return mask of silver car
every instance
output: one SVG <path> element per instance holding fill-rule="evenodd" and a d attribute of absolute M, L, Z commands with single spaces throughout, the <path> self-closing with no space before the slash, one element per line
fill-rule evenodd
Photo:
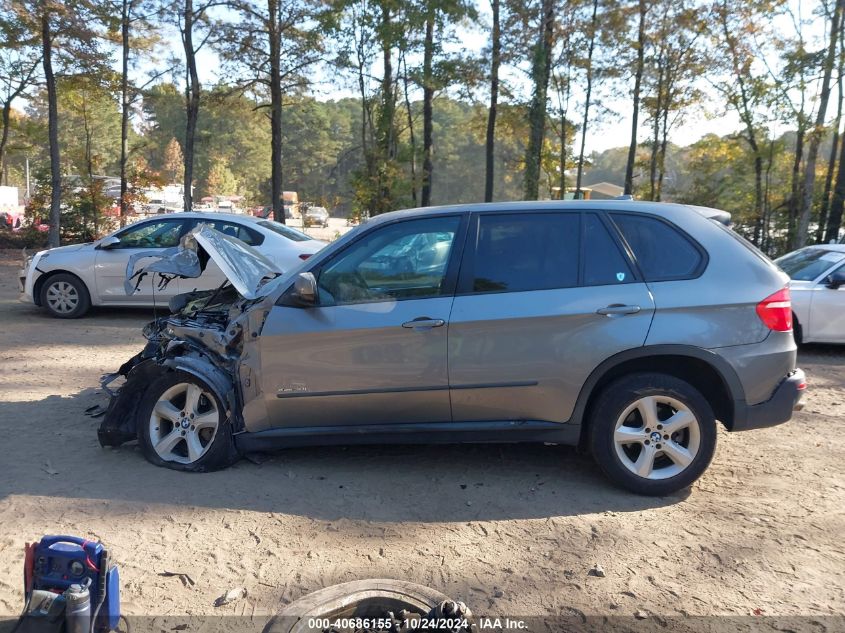
<path fill-rule="evenodd" d="M 325 243 L 294 229 L 270 220 L 235 214 L 190 212 L 159 215 L 136 222 L 92 243 L 69 245 L 38 252 L 26 259 L 19 275 L 20 288 L 25 300 L 43 308 L 53 316 L 61 318 L 77 318 L 86 314 L 92 306 L 150 306 L 167 302 L 173 296 L 191 290 L 207 290 L 218 286 L 226 280 L 216 263 L 212 263 L 199 279 L 177 279 L 169 284 L 158 275 L 150 275 L 139 283 L 132 294 L 127 295 L 124 289 L 127 266 L 131 258 L 142 253 L 152 255 L 178 246 L 181 238 L 201 223 L 244 241 L 271 260 L 279 271 L 288 270 L 323 247 Z"/>
<path fill-rule="evenodd" d="M 791 278 L 790 286 L 793 308 L 794 333 L 797 343 L 845 343 L 845 244 L 825 244 L 805 247 L 781 257 L 775 261 Z"/>
<path fill-rule="evenodd" d="M 305 226 L 319 226 L 324 228 L 328 228 L 330 215 L 325 207 L 317 206 L 309 206 L 304 213 L 303 220 Z"/>
<path fill-rule="evenodd" d="M 228 267 L 233 284 L 217 292 L 193 293 L 170 302 L 173 313 L 147 325 L 148 346 L 102 383 L 108 390 L 118 374 L 127 380 L 113 398 L 98 435 L 103 446 L 137 439 L 151 463 L 181 470 L 202 471 L 225 467 L 246 451 L 305 445 L 389 442 L 539 442 L 577 445 L 590 452 L 611 480 L 637 493 L 663 495 L 691 485 L 705 470 L 715 453 L 717 420 L 732 432 L 785 423 L 800 405 L 806 382 L 796 363 L 787 276 L 768 259 L 721 223 L 724 212 L 680 205 L 622 201 L 564 201 L 455 206 L 397 212 L 376 216 L 282 276 L 243 246 L 208 229 L 194 230 L 196 255 L 242 264 Z"/>

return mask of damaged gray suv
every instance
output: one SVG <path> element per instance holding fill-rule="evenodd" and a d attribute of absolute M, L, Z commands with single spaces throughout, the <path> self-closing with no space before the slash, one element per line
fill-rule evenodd
<path fill-rule="evenodd" d="M 611 481 L 641 494 L 664 495 L 688 486 L 705 471 L 715 452 L 718 422 L 733 432 L 785 423 L 800 405 L 806 379 L 796 363 L 787 275 L 724 224 L 724 212 L 690 206 L 624 201 L 574 201 L 454 206 L 388 213 L 368 221 L 286 274 L 279 275 L 262 256 L 238 240 L 201 226 L 188 235 L 174 261 L 173 275 L 191 276 L 183 262 L 214 260 L 230 281 L 215 290 L 187 293 L 171 299 L 171 313 L 145 326 L 147 346 L 102 383 L 114 396 L 98 435 L 103 446 L 138 440 L 148 461 L 188 472 L 220 469 L 248 451 L 307 445 L 374 443 L 542 442 L 577 445 L 590 452 Z M 162 259 L 153 270 L 167 274 L 169 262 Z"/>

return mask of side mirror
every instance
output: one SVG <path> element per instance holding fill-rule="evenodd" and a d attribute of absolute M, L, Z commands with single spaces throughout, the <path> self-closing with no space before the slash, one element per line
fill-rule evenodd
<path fill-rule="evenodd" d="M 845 285 L 845 271 L 837 271 L 826 277 L 825 281 L 826 287 L 830 289 L 837 290 L 843 285 Z"/>
<path fill-rule="evenodd" d="M 114 248 L 120 244 L 120 239 L 115 236 L 109 236 L 102 239 L 97 245 L 96 249 L 108 250 Z"/>
<path fill-rule="evenodd" d="M 291 288 L 283 294 L 277 305 L 282 305 L 291 307 L 306 308 L 317 305 L 317 284 L 315 276 L 310 272 L 303 272 L 298 274 Z"/>

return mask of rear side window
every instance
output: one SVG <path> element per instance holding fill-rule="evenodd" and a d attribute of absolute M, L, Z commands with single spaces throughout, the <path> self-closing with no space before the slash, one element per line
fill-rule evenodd
<path fill-rule="evenodd" d="M 703 262 L 702 254 L 689 238 L 668 223 L 649 216 L 622 214 L 612 214 L 613 218 L 631 249 L 646 281 L 656 281 L 688 278 L 696 275 Z"/>
<path fill-rule="evenodd" d="M 631 282 L 635 280 L 627 260 L 601 220 L 594 214 L 586 214 L 584 220 L 584 273 L 583 286 L 607 285 Z"/>
<path fill-rule="evenodd" d="M 236 224 L 232 222 L 212 219 L 203 219 L 196 222 L 197 225 L 206 225 L 224 234 L 238 239 L 251 246 L 255 246 L 263 244 L 264 236 L 257 232 L 242 225 Z"/>
<path fill-rule="evenodd" d="M 272 220 L 264 220 L 257 223 L 259 226 L 272 231 L 292 241 L 298 242 L 311 240 L 312 238 L 308 235 Z"/>
<path fill-rule="evenodd" d="M 479 220 L 477 246 L 472 274 L 471 288 L 473 292 L 516 292 L 571 287 L 578 285 L 580 217 L 577 213 L 522 213 L 509 215 L 480 215 Z"/>

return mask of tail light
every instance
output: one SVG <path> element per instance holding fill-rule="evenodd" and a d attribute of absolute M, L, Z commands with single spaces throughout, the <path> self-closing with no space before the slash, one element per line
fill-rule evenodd
<path fill-rule="evenodd" d="M 304 261 L 311 257 L 312 254 L 301 254 L 300 253 L 299 258 Z"/>
<path fill-rule="evenodd" d="M 762 300 L 756 307 L 756 312 L 764 324 L 771 330 L 783 332 L 787 332 L 792 330 L 792 314 L 790 293 L 788 288 L 784 288 Z"/>

